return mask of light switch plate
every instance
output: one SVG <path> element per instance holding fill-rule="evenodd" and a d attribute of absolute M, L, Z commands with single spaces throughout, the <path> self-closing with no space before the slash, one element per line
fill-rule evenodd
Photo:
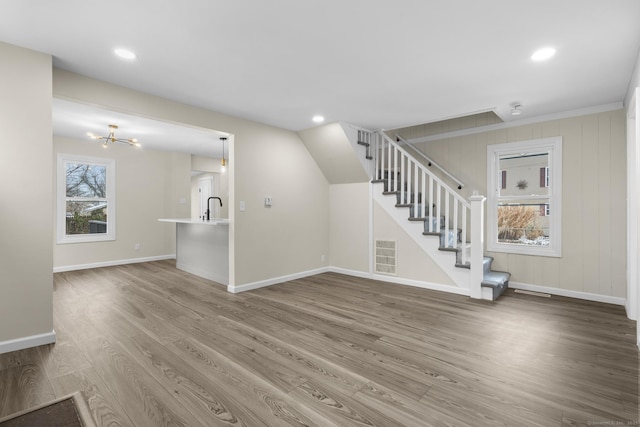
<path fill-rule="evenodd" d="M 246 211 L 246 206 L 245 201 L 240 201 L 239 206 L 239 210 L 242 212 Z"/>
<path fill-rule="evenodd" d="M 271 207 L 273 202 L 272 197 L 265 197 L 265 206 L 267 207 Z"/>

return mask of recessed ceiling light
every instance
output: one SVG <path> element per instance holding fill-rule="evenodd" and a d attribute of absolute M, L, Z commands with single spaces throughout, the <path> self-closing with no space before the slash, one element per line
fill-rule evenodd
<path fill-rule="evenodd" d="M 547 60 L 554 56 L 556 52 L 556 49 L 552 47 L 545 47 L 540 49 L 539 49 L 534 52 L 531 57 L 532 60 L 538 62 Z"/>
<path fill-rule="evenodd" d="M 323 116 L 319 115 L 315 115 L 312 119 L 313 122 L 316 123 L 320 123 L 324 122 L 325 118 Z"/>
<path fill-rule="evenodd" d="M 123 59 L 132 60 L 137 58 L 136 54 L 129 50 L 120 48 L 116 48 L 118 49 L 114 49 L 114 53 L 119 57 Z"/>

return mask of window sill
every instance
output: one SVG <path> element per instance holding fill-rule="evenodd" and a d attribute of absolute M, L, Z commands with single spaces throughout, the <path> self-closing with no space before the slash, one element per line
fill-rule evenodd
<path fill-rule="evenodd" d="M 57 240 L 57 244 L 88 243 L 108 241 L 116 241 L 115 236 L 108 234 L 101 234 L 99 235 L 81 235 L 65 236 Z"/>
<path fill-rule="evenodd" d="M 505 244 L 495 243 L 491 245 L 487 243 L 487 251 L 492 252 L 503 253 L 532 256 L 553 257 L 559 258 L 562 257 L 562 253 L 561 248 L 557 248 L 549 246 L 533 246 L 513 244 Z"/>

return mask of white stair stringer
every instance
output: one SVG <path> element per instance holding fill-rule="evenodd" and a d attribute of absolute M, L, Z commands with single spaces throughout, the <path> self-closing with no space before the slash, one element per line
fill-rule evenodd
<path fill-rule="evenodd" d="M 445 251 L 439 250 L 440 240 L 437 236 L 426 236 L 422 234 L 424 230 L 424 225 L 422 221 L 408 221 L 408 209 L 400 208 L 396 207 L 396 195 L 383 195 L 383 184 L 378 185 L 374 183 L 373 198 L 418 245 L 424 252 L 428 256 L 448 275 L 458 288 L 456 293 L 461 293 L 459 289 L 464 289 L 464 294 L 469 295 L 470 269 L 459 268 L 455 267 L 456 261 L 456 253 L 452 251 Z"/>

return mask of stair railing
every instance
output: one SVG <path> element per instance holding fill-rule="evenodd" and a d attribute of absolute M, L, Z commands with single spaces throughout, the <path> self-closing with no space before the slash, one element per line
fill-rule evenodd
<path fill-rule="evenodd" d="M 374 158 L 374 180 L 384 180 L 386 191 L 398 193 L 398 205 L 410 207 L 411 216 L 416 219 L 422 219 L 426 221 L 425 232 L 441 233 L 441 247 L 448 249 L 459 249 L 460 257 L 458 261 L 462 264 L 467 264 L 469 260 L 469 254 L 466 247 L 467 241 L 471 236 L 469 229 L 471 218 L 471 204 L 445 183 L 428 168 L 413 157 L 398 144 L 382 132 L 376 132 L 372 142 L 370 152 Z M 457 245 L 460 241 L 462 248 Z"/>
<path fill-rule="evenodd" d="M 396 134 L 396 141 L 404 143 L 410 147 L 420 156 L 427 161 L 427 165 L 430 167 L 434 167 L 439 170 L 443 174 L 452 180 L 456 185 L 459 190 L 463 188 L 464 184 L 445 169 L 438 164 L 417 148 L 415 146 L 411 141 L 407 140 Z"/>

